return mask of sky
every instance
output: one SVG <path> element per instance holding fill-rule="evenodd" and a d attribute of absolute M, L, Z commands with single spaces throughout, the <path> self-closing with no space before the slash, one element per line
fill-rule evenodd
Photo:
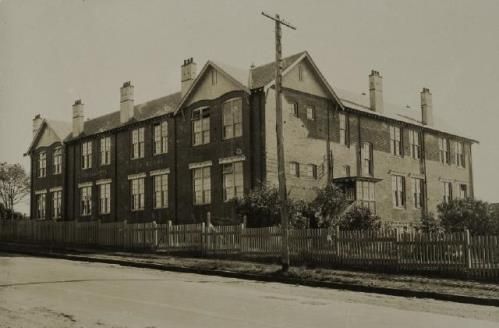
<path fill-rule="evenodd" d="M 332 86 L 360 93 L 368 91 L 368 75 L 373 68 L 383 75 L 384 101 L 409 106 L 415 110 L 420 108 L 419 94 L 423 86 L 432 90 L 434 112 L 452 126 L 479 141 L 473 148 L 473 163 L 476 197 L 488 201 L 499 202 L 499 105 L 499 19 L 499 1 L 489 0 L 390 1 L 386 0 L 262 1 L 258 0 L 248 1 L 61 0 L 0 0 L 0 162 L 20 163 L 29 171 L 29 159 L 23 156 L 32 138 L 32 118 L 39 112 L 45 118 L 71 121 L 71 105 L 80 97 L 85 104 L 85 117 L 96 117 L 119 109 L 119 86 L 130 79 L 135 86 L 135 102 L 140 103 L 180 90 L 180 66 L 186 58 L 193 57 L 199 68 L 209 59 L 237 67 L 247 68 L 272 61 L 274 57 L 274 26 L 261 12 L 277 13 L 297 27 L 296 31 L 283 29 L 283 54 L 287 55 L 307 50 Z M 27 201 L 17 207 L 26 212 Z"/>

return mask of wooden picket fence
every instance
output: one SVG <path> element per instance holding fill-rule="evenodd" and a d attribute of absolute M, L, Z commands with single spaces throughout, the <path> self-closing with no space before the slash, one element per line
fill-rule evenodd
<path fill-rule="evenodd" d="M 289 234 L 289 250 L 292 264 L 312 264 L 325 267 L 341 267 L 400 272 L 426 272 L 444 274 L 497 281 L 499 277 L 499 236 L 471 236 L 468 231 L 453 233 L 410 233 L 393 230 L 341 231 L 337 228 L 326 229 L 290 229 Z M 242 225 L 215 226 L 202 223 L 198 224 L 174 225 L 170 222 L 165 224 L 117 222 L 113 223 L 61 221 L 63 222 L 25 220 L 27 221 L 0 221 L 0 241 L 28 242 L 56 246 L 95 247 L 119 249 L 152 250 L 171 253 L 176 252 L 186 252 L 218 257 L 222 256 L 278 259 L 281 253 L 282 241 L 281 227 L 247 228 Z"/>

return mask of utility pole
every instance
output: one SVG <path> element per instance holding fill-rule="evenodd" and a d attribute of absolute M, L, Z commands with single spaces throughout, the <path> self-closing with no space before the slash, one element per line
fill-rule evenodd
<path fill-rule="evenodd" d="M 289 238 L 288 217 L 287 197 L 285 167 L 285 163 L 283 139 L 281 91 L 282 83 L 282 74 L 281 59 L 282 55 L 281 38 L 281 25 L 284 25 L 294 30 L 297 28 L 281 19 L 278 14 L 272 16 L 262 11 L 262 15 L 274 21 L 275 23 L 275 46 L 276 50 L 275 57 L 275 87 L 276 109 L 276 125 L 277 147 L 278 180 L 279 190 L 279 197 L 281 204 L 280 215 L 281 213 L 282 237 L 282 271 L 287 272 L 290 264 L 289 251 L 289 246 L 288 242 Z"/>

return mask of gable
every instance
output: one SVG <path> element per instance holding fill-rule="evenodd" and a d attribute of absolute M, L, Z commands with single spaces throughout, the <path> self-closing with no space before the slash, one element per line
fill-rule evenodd
<path fill-rule="evenodd" d="M 326 86 L 324 86 L 321 80 L 317 75 L 315 71 L 312 66 L 305 57 L 295 65 L 287 72 L 283 76 L 283 80 L 282 85 L 284 87 L 300 91 L 322 97 L 329 97 L 329 93 Z M 303 77 L 300 81 L 300 74 Z"/>
<path fill-rule="evenodd" d="M 38 141 L 35 145 L 35 149 L 37 149 L 43 147 L 47 147 L 57 142 L 61 142 L 60 138 L 57 135 L 52 128 L 51 129 L 48 125 L 44 125 L 42 133 L 39 137 Z"/>
<path fill-rule="evenodd" d="M 203 75 L 199 77 L 199 79 L 193 89 L 188 100 L 185 104 L 188 105 L 196 102 L 200 100 L 210 100 L 215 99 L 219 97 L 228 92 L 238 90 L 242 90 L 240 86 L 236 83 L 228 78 L 224 73 L 216 69 L 212 66 L 209 66 L 203 73 Z"/>

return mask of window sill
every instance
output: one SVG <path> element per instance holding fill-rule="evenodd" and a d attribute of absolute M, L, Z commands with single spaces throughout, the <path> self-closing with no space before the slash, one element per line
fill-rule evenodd
<path fill-rule="evenodd" d="M 398 210 L 405 210 L 408 208 L 404 207 L 395 207 L 394 205 L 393 209 Z"/>
<path fill-rule="evenodd" d="M 145 157 L 144 155 L 143 157 L 131 158 L 129 159 L 131 160 L 135 160 L 144 159 Z"/>
<path fill-rule="evenodd" d="M 244 136 L 242 135 L 240 136 L 236 136 L 227 138 L 223 137 L 222 136 L 222 141 L 230 141 L 234 139 L 240 139 Z"/>
<path fill-rule="evenodd" d="M 155 157 L 163 155 L 167 155 L 169 153 L 167 152 L 164 152 L 160 153 L 154 153 L 153 156 Z"/>
<path fill-rule="evenodd" d="M 144 211 L 144 208 L 140 208 L 142 209 L 131 209 L 131 212 L 139 212 Z"/>
<path fill-rule="evenodd" d="M 165 207 L 154 207 L 153 210 L 159 210 L 168 209 L 168 206 L 163 206 Z"/>

